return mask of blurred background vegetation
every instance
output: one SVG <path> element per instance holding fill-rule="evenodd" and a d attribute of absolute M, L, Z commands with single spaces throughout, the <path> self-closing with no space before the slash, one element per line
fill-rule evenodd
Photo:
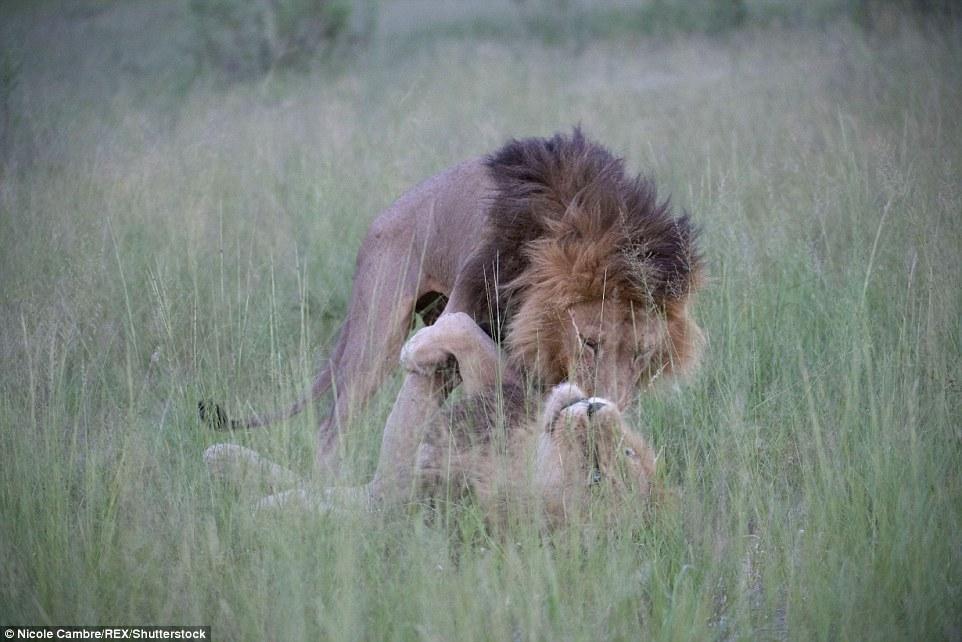
<path fill-rule="evenodd" d="M 233 75 L 249 75 L 267 72 L 279 66 L 292 66 L 303 64 L 320 49 L 331 46 L 342 36 L 351 13 L 351 5 L 344 0 L 246 0 L 191 0 L 190 8 L 198 39 L 204 44 L 198 48 L 198 60 L 211 63 Z"/>
<path fill-rule="evenodd" d="M 321 0 L 0 0 L 0 623 L 211 622 L 219 639 L 343 639 L 958 640 L 962 634 L 962 147 L 962 29 L 955 3 L 917 0 L 603 0 Z M 374 215 L 413 184 L 463 159 L 495 149 L 511 136 L 547 135 L 580 122 L 699 224 L 711 277 L 694 310 L 711 340 L 703 367 L 691 381 L 650 391 L 628 413 L 661 452 L 661 472 L 680 497 L 678 505 L 652 515 L 629 511 L 618 530 L 591 521 L 547 538 L 526 518 L 503 539 L 489 532 L 470 501 L 428 521 L 411 515 L 255 520 L 247 497 L 212 487 L 200 454 L 211 443 L 228 437 L 303 473 L 310 470 L 318 407 L 267 431 L 224 436 L 201 429 L 196 400 L 215 396 L 237 413 L 283 405 L 304 390 L 346 310 L 358 244 Z M 363 482 L 373 470 L 394 380 L 343 437 L 349 478 Z"/>
<path fill-rule="evenodd" d="M 535 39 L 577 53 L 593 40 L 616 38 L 629 41 L 650 36 L 674 37 L 702 34 L 723 39 L 739 29 L 817 27 L 842 19 L 874 34 L 891 32 L 908 16 L 922 23 L 952 22 L 960 16 L 959 4 L 951 0 L 599 0 L 493 0 L 485 3 L 462 0 L 172 0 L 160 3 L 137 0 L 121 3 L 110 0 L 6 0 L 0 4 L 0 158 L 9 160 L 18 146 L 25 152 L 17 162 L 33 157 L 24 146 L 39 134 L 27 125 L 18 137 L 15 125 L 32 108 L 33 87 L 23 91 L 22 77 L 31 77 L 31 85 L 48 87 L 67 102 L 96 102 L 117 93 L 140 94 L 141 103 L 158 109 L 159 122 L 166 122 L 195 83 L 255 82 L 277 74 L 308 72 L 319 67 L 335 74 L 348 68 L 358 58 L 405 56 L 424 43 L 449 38 L 480 38 L 510 45 Z"/>
<path fill-rule="evenodd" d="M 416 37 L 431 33 L 460 33 L 508 38 L 534 36 L 549 42 L 583 45 L 585 39 L 630 34 L 724 33 L 737 28 L 775 24 L 785 26 L 818 25 L 844 16 L 868 29 L 885 28 L 898 15 L 910 13 L 920 18 L 946 19 L 959 14 L 958 4 L 952 0 L 667 0 L 493 0 L 489 2 L 469 2 L 465 0 L 177 0 L 151 4 L 135 1 L 129 3 L 130 20 L 137 20 L 136 10 L 147 11 L 142 27 L 160 38 L 170 38 L 191 60 L 180 65 L 217 68 L 229 79 L 247 79 L 285 68 L 302 68 L 339 54 L 347 56 L 379 35 Z M 109 0 L 82 0 L 63 3 L 50 0 L 6 0 L 0 7 L 0 15 L 8 20 L 0 65 L 0 99 L 9 112 L 8 99 L 16 84 L 18 42 L 13 27 L 26 16 L 55 15 L 62 19 L 95 20 L 115 4 Z M 148 40 L 142 44 L 146 52 L 158 43 Z"/>

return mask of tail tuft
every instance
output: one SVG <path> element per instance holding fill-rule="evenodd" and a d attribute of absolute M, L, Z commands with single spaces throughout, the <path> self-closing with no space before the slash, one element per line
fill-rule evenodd
<path fill-rule="evenodd" d="M 198 402 L 198 410 L 201 422 L 205 424 L 210 428 L 216 431 L 234 430 L 235 426 L 235 422 L 229 420 L 227 415 L 220 405 L 209 400 L 202 400 Z"/>

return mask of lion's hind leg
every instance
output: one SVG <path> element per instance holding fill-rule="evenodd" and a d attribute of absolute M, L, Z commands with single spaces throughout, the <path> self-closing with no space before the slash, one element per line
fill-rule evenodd
<path fill-rule="evenodd" d="M 213 478 L 234 483 L 253 484 L 264 487 L 271 493 L 299 484 L 301 480 L 295 473 L 265 458 L 253 450 L 234 444 L 223 443 L 210 446 L 203 454 L 204 460 Z"/>
<path fill-rule="evenodd" d="M 372 496 L 370 485 L 351 487 L 331 487 L 319 490 L 308 485 L 304 485 L 292 489 L 268 495 L 255 502 L 254 511 L 258 514 L 272 513 L 283 511 L 324 514 L 334 512 L 355 513 L 362 512 L 376 512 L 382 504 Z"/>

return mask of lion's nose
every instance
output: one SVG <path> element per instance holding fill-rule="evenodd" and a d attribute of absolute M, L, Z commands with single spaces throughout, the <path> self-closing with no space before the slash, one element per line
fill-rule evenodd
<path fill-rule="evenodd" d="M 590 419 L 595 412 L 603 408 L 606 404 L 600 401 L 589 401 L 587 408 L 587 414 Z"/>

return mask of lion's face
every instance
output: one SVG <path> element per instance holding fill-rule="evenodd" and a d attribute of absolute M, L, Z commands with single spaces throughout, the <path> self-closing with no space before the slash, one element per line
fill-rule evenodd
<path fill-rule="evenodd" d="M 560 384 L 551 391 L 543 411 L 535 465 L 535 482 L 542 489 L 548 513 L 563 518 L 596 488 L 625 495 L 632 494 L 640 499 L 648 495 L 651 478 L 655 471 L 655 454 L 645 440 L 627 428 L 617 406 L 611 401 L 596 397 L 587 397 L 581 389 L 572 384 Z"/>
<path fill-rule="evenodd" d="M 650 379 L 659 366 L 653 362 L 668 339 L 667 323 L 664 316 L 615 301 L 595 301 L 573 305 L 565 311 L 566 318 L 560 319 L 561 348 L 568 379 L 578 383 L 588 394 L 602 396 L 613 400 L 622 407 L 628 404 L 645 375 Z"/>
<path fill-rule="evenodd" d="M 660 309 L 612 298 L 575 303 L 560 309 L 525 304 L 515 321 L 509 343 L 513 355 L 527 371 L 535 373 L 543 383 L 554 384 L 564 381 L 574 382 L 590 395 L 611 399 L 620 407 L 625 407 L 633 400 L 639 389 L 663 375 L 677 374 L 686 370 L 696 361 L 701 341 L 701 332 L 688 313 L 687 299 L 673 302 Z"/>

